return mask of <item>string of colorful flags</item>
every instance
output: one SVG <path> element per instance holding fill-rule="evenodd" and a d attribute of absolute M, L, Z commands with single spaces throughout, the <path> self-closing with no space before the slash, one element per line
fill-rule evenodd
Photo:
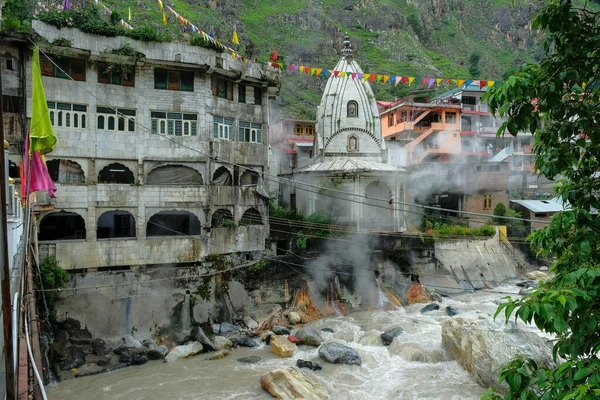
<path fill-rule="evenodd" d="M 90 2 L 92 2 L 97 5 L 98 5 L 103 8 L 104 12 L 105 15 L 110 17 L 112 13 L 112 11 L 107 7 L 99 0 L 90 0 Z M 131 30 L 135 29 L 130 25 L 126 21 L 122 19 L 121 18 L 120 23 L 125 29 Z M 70 5 L 69 0 L 65 0 L 65 5 L 64 9 L 66 10 L 70 9 Z M 131 21 L 131 11 L 129 8 L 129 21 Z M 67 7 L 68 4 L 68 9 Z"/>

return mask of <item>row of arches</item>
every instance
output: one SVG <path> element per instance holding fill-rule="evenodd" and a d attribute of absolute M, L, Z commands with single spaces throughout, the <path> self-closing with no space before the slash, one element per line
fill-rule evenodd
<path fill-rule="evenodd" d="M 155 168 L 148 173 L 145 181 L 145 185 L 204 185 L 202 174 L 193 168 L 182 165 L 163 165 Z M 84 171 L 79 163 L 62 159 L 55 159 L 47 162 L 48 171 L 52 180 L 57 183 L 76 184 L 85 183 L 86 179 Z M 135 175 L 129 168 L 120 163 L 111 163 L 103 168 L 98 175 L 98 183 L 135 184 Z M 212 177 L 212 184 L 220 186 L 234 186 L 234 180 L 230 170 L 221 165 L 214 173 Z M 251 170 L 246 170 L 240 175 L 239 186 L 252 186 L 258 184 L 259 174 Z"/>
<path fill-rule="evenodd" d="M 201 223 L 198 217 L 192 212 L 181 210 L 165 210 L 154 214 L 146 222 L 146 237 L 167 236 L 178 236 L 201 235 Z M 48 241 L 86 239 L 86 230 L 84 217 L 76 213 L 63 210 L 46 215 L 40 222 L 38 241 Z M 112 210 L 104 212 L 98 219 L 96 235 L 97 239 L 136 238 L 136 223 L 135 218 L 130 212 L 121 210 Z M 232 213 L 226 209 L 216 209 L 211 216 L 211 228 L 227 227 L 236 226 Z M 258 210 L 251 207 L 244 212 L 238 223 L 240 226 L 247 225 L 263 225 L 262 216 Z"/>

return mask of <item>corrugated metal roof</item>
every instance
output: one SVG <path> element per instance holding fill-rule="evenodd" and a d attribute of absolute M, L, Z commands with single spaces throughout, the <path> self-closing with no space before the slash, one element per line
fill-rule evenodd
<path fill-rule="evenodd" d="M 309 142 L 295 142 L 295 145 L 299 147 L 312 147 L 313 145 L 313 143 Z"/>
<path fill-rule="evenodd" d="M 328 171 L 398 171 L 402 172 L 404 169 L 388 164 L 357 159 L 338 159 L 336 160 L 327 160 L 323 162 L 319 162 L 294 170 L 294 172 L 305 172 Z"/>
<path fill-rule="evenodd" d="M 568 203 L 566 208 L 565 206 L 561 199 L 557 197 L 547 200 L 510 200 L 510 202 L 518 204 L 522 206 L 535 213 L 540 213 L 555 212 L 562 211 L 569 208 Z"/>

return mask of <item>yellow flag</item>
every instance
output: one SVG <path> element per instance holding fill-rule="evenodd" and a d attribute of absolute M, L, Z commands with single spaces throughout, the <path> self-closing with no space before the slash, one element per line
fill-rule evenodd
<path fill-rule="evenodd" d="M 163 10 L 163 4 L 161 0 L 158 0 L 159 7 L 162 12 Z"/>
<path fill-rule="evenodd" d="M 408 84 L 411 85 L 412 85 L 412 84 L 415 79 L 414 77 L 408 77 Z"/>
<path fill-rule="evenodd" d="M 162 17 L 163 23 L 165 25 L 167 25 L 167 21 L 165 11 L 164 13 L 164 9 L 162 15 L 163 19 Z"/>
<path fill-rule="evenodd" d="M 132 18 L 131 15 L 131 7 L 129 7 L 129 11 L 128 20 L 130 23 Z"/>
<path fill-rule="evenodd" d="M 363 79 L 365 82 L 370 78 L 370 74 L 364 74 Z"/>
<path fill-rule="evenodd" d="M 462 86 L 465 82 L 465 80 L 457 80 L 457 87 L 458 87 Z"/>
<path fill-rule="evenodd" d="M 53 130 L 48 110 L 42 79 L 40 64 L 39 48 L 36 46 L 33 51 L 32 64 L 32 106 L 30 130 L 30 154 L 37 150 L 42 155 L 51 152 L 57 140 Z"/>
<path fill-rule="evenodd" d="M 387 83 L 389 81 L 390 77 L 390 76 L 385 75 L 384 78 L 384 83 Z"/>
<path fill-rule="evenodd" d="M 440 78 L 436 78 L 436 85 L 439 85 L 441 83 L 442 79 Z"/>
<path fill-rule="evenodd" d="M 234 30 L 232 43 L 238 45 L 239 45 L 239 41 L 238 36 L 236 30 Z"/>
<path fill-rule="evenodd" d="M 345 71 L 341 71 L 340 74 L 340 75 L 342 78 L 346 76 L 346 72 Z"/>
<path fill-rule="evenodd" d="M 321 75 L 322 71 L 322 70 L 321 68 L 317 68 L 316 70 L 316 74 L 317 76 Z"/>
<path fill-rule="evenodd" d="M 231 53 L 232 57 L 232 60 L 234 60 L 236 56 L 234 52 Z"/>
<path fill-rule="evenodd" d="M 489 87 L 493 87 L 495 83 L 496 82 L 492 80 L 488 80 L 487 82 L 487 86 Z"/>
<path fill-rule="evenodd" d="M 310 74 L 312 77 L 315 73 L 315 68 L 310 68 Z"/>

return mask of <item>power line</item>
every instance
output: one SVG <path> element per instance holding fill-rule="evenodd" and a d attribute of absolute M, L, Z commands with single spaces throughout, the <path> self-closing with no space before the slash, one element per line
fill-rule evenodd
<path fill-rule="evenodd" d="M 326 188 L 316 185 L 268 174 L 262 171 L 226 160 L 222 160 L 218 156 L 214 156 L 174 140 L 165 135 L 158 134 L 157 136 L 161 137 L 177 145 L 212 159 L 217 162 L 223 163 L 248 170 L 264 176 L 273 178 L 279 183 L 286 181 L 296 189 L 305 190 L 295 185 L 303 185 L 309 187 L 318 189 L 320 195 L 325 195 L 322 191 L 327 191 L 365 199 L 378 201 L 387 204 L 395 204 L 419 208 L 426 210 L 442 211 L 462 215 L 470 215 L 483 217 L 488 219 L 493 217 L 488 214 L 454 210 L 440 207 L 429 206 L 399 201 L 391 199 L 385 199 L 352 193 L 330 188 Z M 52 64 L 77 85 L 99 102 L 106 106 L 114 109 L 114 107 L 101 99 L 72 78 L 72 76 L 61 68 L 57 63 L 42 50 L 39 51 L 50 60 Z M 542 224 L 549 224 L 548 221 L 502 216 L 494 216 L 495 218 L 508 220 L 541 223 Z M 140 127 L 153 134 L 152 130 L 135 119 L 134 123 Z M 115 109 L 117 115 L 119 115 L 129 120 L 129 117 Z M 356 203 L 371 206 L 376 206 L 371 204 L 354 201 Z M 33 45 L 38 46 L 36 42 L 29 38 Z M 342 200 L 353 201 L 349 199 L 336 197 Z M 408 210 L 396 210 L 404 213 Z"/>

